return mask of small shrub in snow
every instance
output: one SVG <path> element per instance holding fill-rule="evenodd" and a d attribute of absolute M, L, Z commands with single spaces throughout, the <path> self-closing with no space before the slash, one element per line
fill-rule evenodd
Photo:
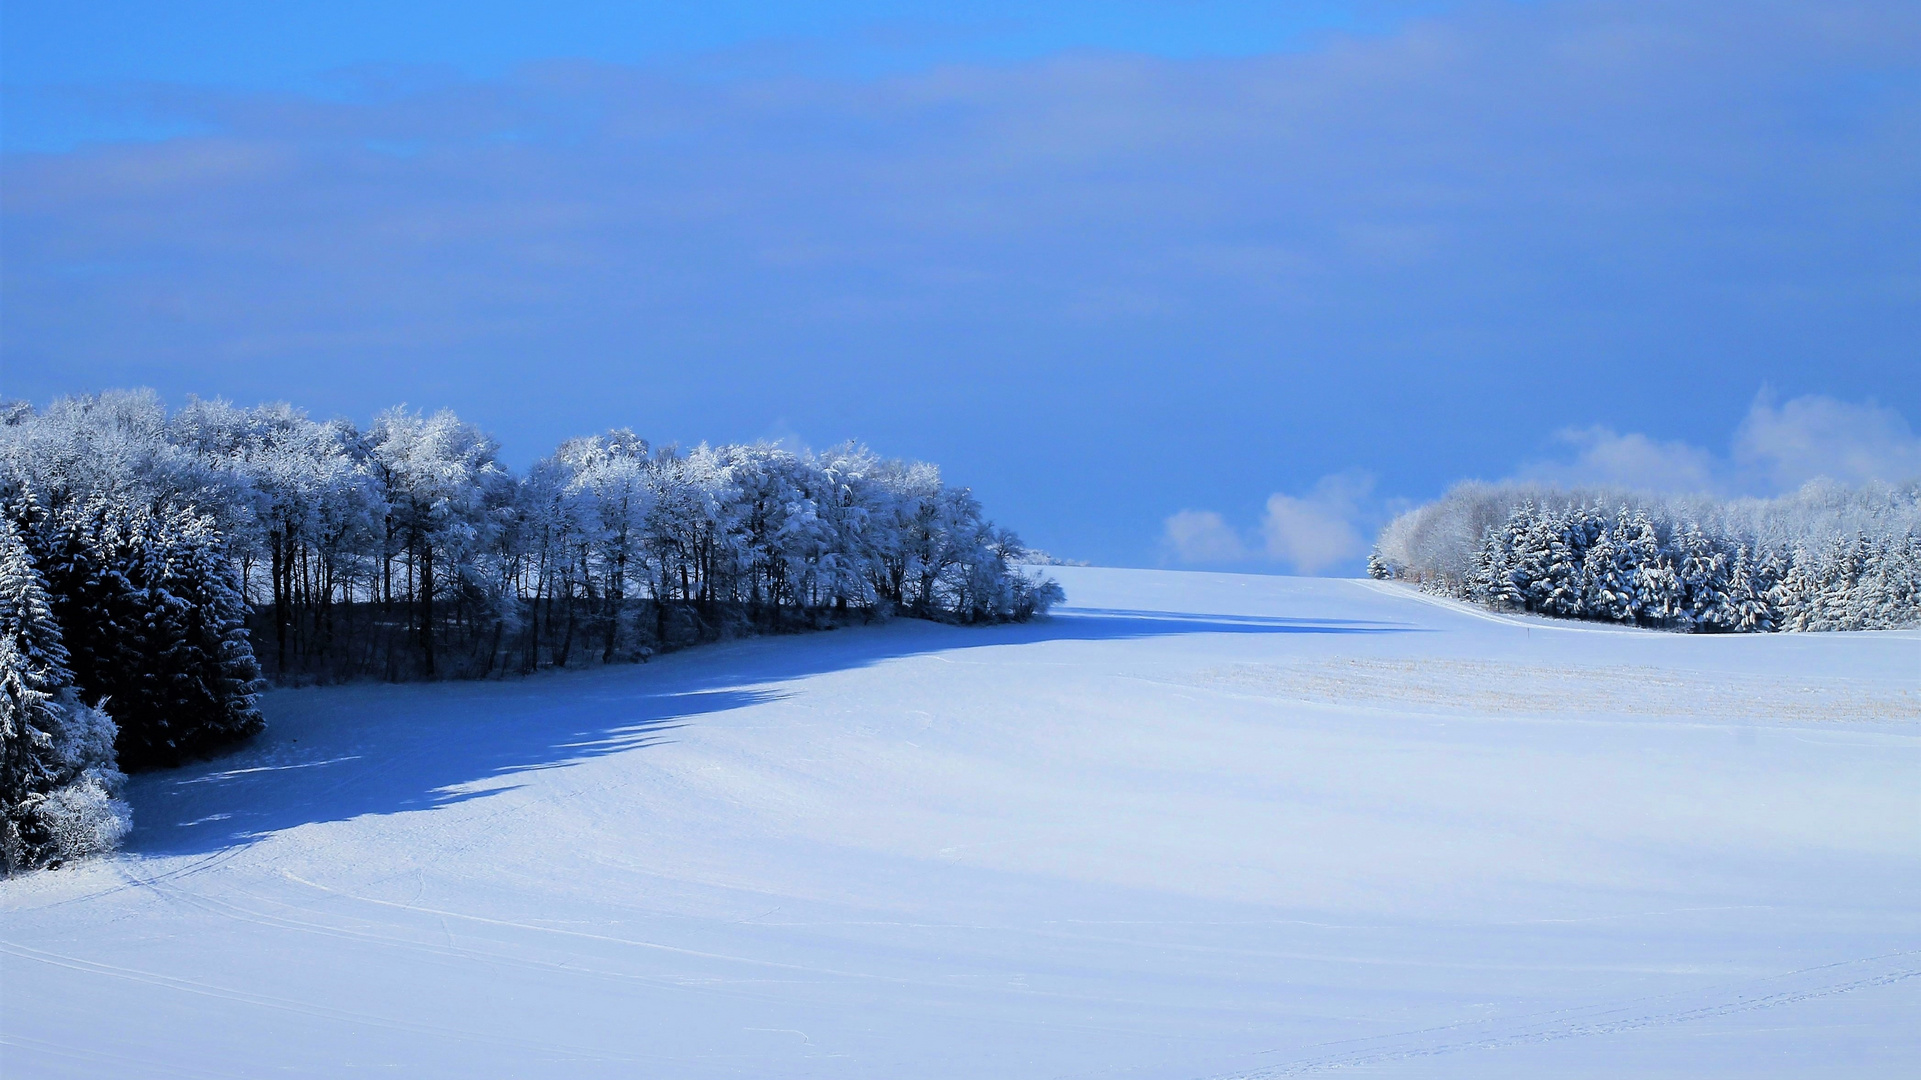
<path fill-rule="evenodd" d="M 101 769 L 87 769 L 71 782 L 57 788 L 31 807 L 39 828 L 49 839 L 50 862 L 58 862 L 114 850 L 131 825 L 131 811 L 120 795 L 126 778 L 120 772 Z"/>

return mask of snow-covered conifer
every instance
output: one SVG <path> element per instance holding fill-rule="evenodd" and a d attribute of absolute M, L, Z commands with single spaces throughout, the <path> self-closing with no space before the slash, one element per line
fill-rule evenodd
<path fill-rule="evenodd" d="M 1638 608 L 1632 549 L 1616 539 L 1626 535 L 1629 528 L 1627 513 L 1624 507 L 1618 516 L 1601 526 L 1584 559 L 1584 608 L 1590 618 L 1619 622 L 1631 622 Z"/>
<path fill-rule="evenodd" d="M 1381 562 L 1427 590 L 1511 608 L 1685 630 L 1842 630 L 1921 625 L 1916 549 L 1921 543 L 1921 483 L 1848 487 L 1818 480 L 1789 495 L 1767 500 L 1664 499 L 1618 492 L 1571 492 L 1520 485 L 1461 484 L 1437 502 L 1402 515 L 1383 530 L 1375 548 Z M 1602 504 L 1622 507 L 1612 518 L 1593 509 Z M 1472 535 L 1464 526 L 1481 521 Z"/>
<path fill-rule="evenodd" d="M 1585 508 L 1575 507 L 1562 512 L 1544 512 L 1547 548 L 1544 582 L 1539 589 L 1540 600 L 1537 610 L 1560 617 L 1577 618 L 1585 615 L 1585 554 L 1591 540 Z"/>
<path fill-rule="evenodd" d="M 103 713 L 84 704 L 75 693 L 65 664 L 67 656 L 42 580 L 11 520 L 0 519 L 0 872 L 13 873 L 111 849 L 126 830 L 131 816 L 118 796 L 123 778 L 114 766 L 114 725 Z"/>
<path fill-rule="evenodd" d="M 1768 586 L 1762 574 L 1751 560 L 1747 546 L 1738 547 L 1728 570 L 1721 606 L 1711 611 L 1707 623 L 1710 628 L 1745 633 L 1770 631 L 1775 628 L 1773 609 L 1768 599 Z"/>
<path fill-rule="evenodd" d="M 1697 522 L 1687 520 L 1673 537 L 1673 556 L 1675 571 L 1683 596 L 1676 621 L 1681 627 L 1714 630 L 1732 630 L 1733 621 L 1728 592 L 1728 557 L 1702 530 Z"/>
<path fill-rule="evenodd" d="M 262 723 L 254 703 L 260 677 L 245 628 L 245 603 L 211 520 L 183 509 L 164 516 L 102 498 L 57 512 L 50 523 L 47 572 L 55 614 L 65 630 L 76 685 L 90 703 L 109 702 L 119 728 L 116 747 L 122 767 L 134 769 L 171 765 L 258 732 Z"/>

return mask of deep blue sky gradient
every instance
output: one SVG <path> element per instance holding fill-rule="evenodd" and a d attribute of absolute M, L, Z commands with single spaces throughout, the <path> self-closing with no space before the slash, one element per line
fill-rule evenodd
<path fill-rule="evenodd" d="M 1041 547 L 1108 563 L 1161 561 L 1163 519 L 1181 509 L 1213 509 L 1251 534 L 1272 493 L 1306 494 L 1328 475 L 1374 477 L 1354 511 L 1360 524 L 1466 476 L 1499 477 L 1566 448 L 1556 433 L 1595 425 L 1723 451 L 1764 388 L 1778 400 L 1818 394 L 1921 418 L 1921 13 L 1911 3 L 1562 2 L 1465 4 L 1150 4 L 970 5 L 965 21 L 932 4 L 719 5 L 5 4 L 0 232 L 0 393 L 34 399 L 124 384 L 249 401 L 280 398 L 363 419 L 390 402 L 452 407 L 497 433 L 520 464 L 569 435 L 626 424 L 661 442 L 786 437 L 817 445 L 857 436 L 884 451 L 934 459 Z"/>

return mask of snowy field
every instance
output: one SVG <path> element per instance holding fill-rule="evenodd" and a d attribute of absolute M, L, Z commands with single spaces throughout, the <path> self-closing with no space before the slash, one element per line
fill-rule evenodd
<path fill-rule="evenodd" d="M 138 826 L 124 856 L 0 884 L 0 1012 L 5 1076 L 286 1077 L 1270 1077 L 1339 1069 L 1362 1075 L 1477 1077 L 1921 1076 L 1921 632 L 1694 637 L 1499 617 L 1368 582 L 1061 568 L 1069 609 L 1034 625 L 969 630 L 913 623 L 728 644 L 627 667 L 501 683 L 352 687 L 270 694 L 268 735 L 235 756 L 134 782 Z"/>

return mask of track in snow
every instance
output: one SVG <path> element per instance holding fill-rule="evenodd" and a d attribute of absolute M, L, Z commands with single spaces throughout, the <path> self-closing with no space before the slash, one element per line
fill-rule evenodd
<path fill-rule="evenodd" d="M 136 781 L 137 831 L 124 856 L 0 884 L 0 1038 L 7 1076 L 294 1076 L 1029 1077 L 1276 1077 L 1334 1070 L 1384 1076 L 1901 1076 L 1921 1068 L 1921 725 L 1921 633 L 1701 638 L 1498 619 L 1362 582 L 1062 568 L 1072 608 L 1035 626 L 967 630 L 910 623 L 712 647 L 640 666 L 481 685 L 361 686 L 270 695 L 270 734 L 236 756 Z"/>

